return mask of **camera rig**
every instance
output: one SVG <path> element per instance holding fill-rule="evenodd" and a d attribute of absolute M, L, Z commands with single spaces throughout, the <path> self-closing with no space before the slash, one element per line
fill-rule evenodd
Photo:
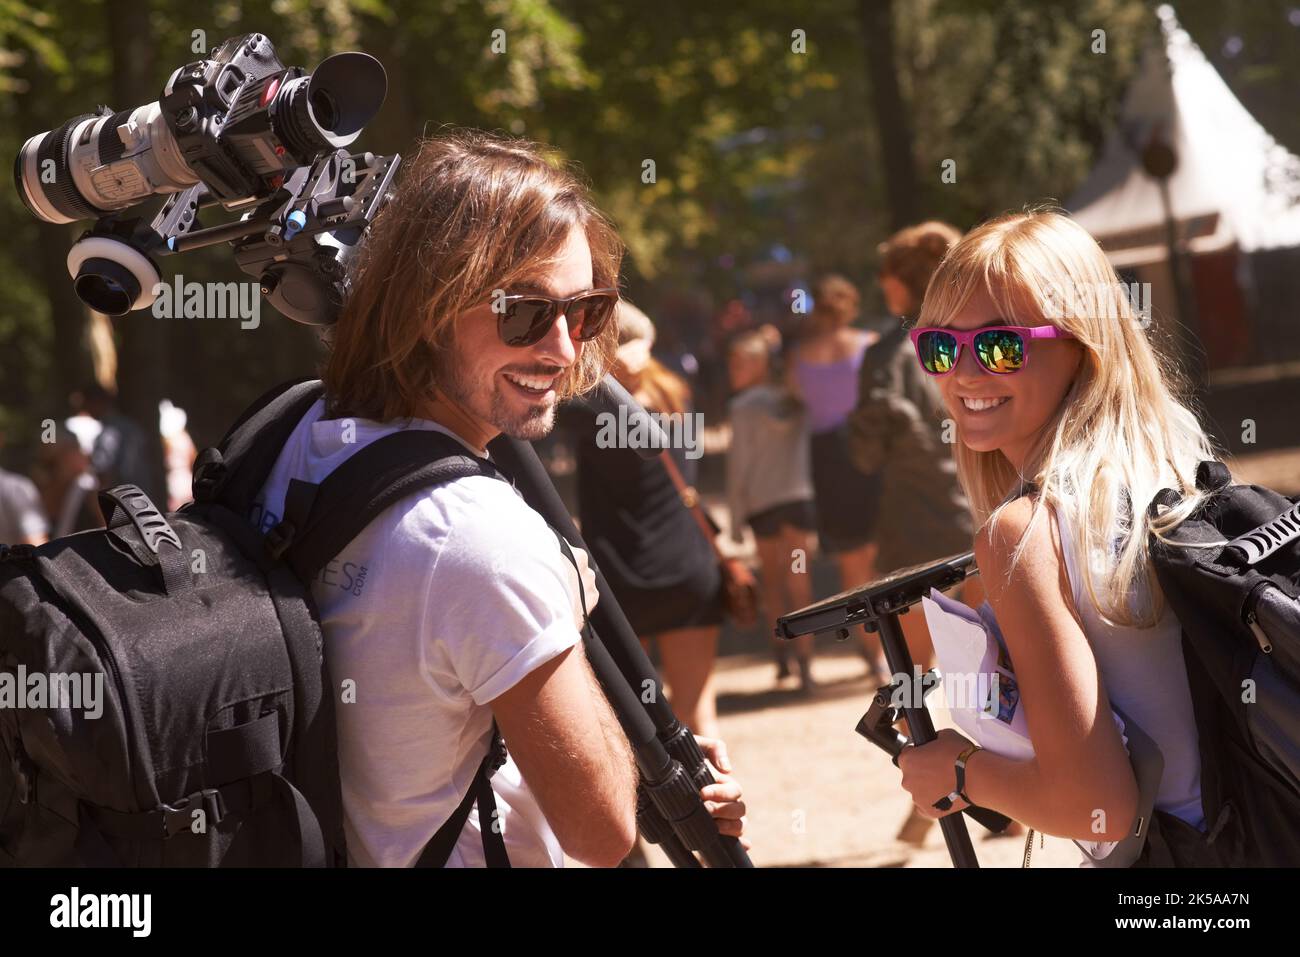
<path fill-rule="evenodd" d="M 348 291 L 347 265 L 362 235 L 385 200 L 401 157 L 347 151 L 386 98 L 387 79 L 380 61 L 362 52 L 344 52 L 326 58 L 313 73 L 281 63 L 268 37 L 255 33 L 229 38 L 208 57 L 173 71 L 159 100 L 119 112 L 104 106 L 27 139 L 14 160 L 15 190 L 34 217 L 56 224 L 97 218 L 70 250 L 67 263 L 79 298 L 96 310 L 116 317 L 152 304 L 161 277 L 154 258 L 221 242 L 231 242 L 241 269 L 259 279 L 269 302 L 290 319 L 311 324 L 333 323 Z M 241 218 L 204 228 L 199 213 L 217 205 Z M 158 195 L 168 196 L 150 222 L 126 213 Z"/>

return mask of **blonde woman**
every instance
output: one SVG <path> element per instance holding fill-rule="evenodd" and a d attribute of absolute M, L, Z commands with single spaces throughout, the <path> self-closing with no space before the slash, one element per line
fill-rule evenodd
<path fill-rule="evenodd" d="M 878 283 L 888 311 L 900 320 L 869 353 L 861 371 L 857 406 L 849 420 L 849 448 L 855 463 L 864 473 L 880 472 L 883 503 L 877 528 L 879 574 L 926 563 L 969 550 L 973 532 L 969 507 L 957 479 L 956 465 L 944 435 L 947 416 L 936 380 L 920 368 L 906 330 L 917 321 L 929 281 L 947 252 L 962 236 L 956 228 L 941 221 L 927 221 L 900 230 L 879 245 Z M 910 612 L 900 620 L 914 662 L 924 668 L 930 667 L 933 651 L 924 615 Z M 920 847 L 935 823 L 914 809 L 898 833 L 898 840 Z M 960 585 L 960 598 L 975 608 L 985 597 L 978 576 Z M 1014 824 L 1002 833 L 1011 837 L 1024 831 Z"/>
<path fill-rule="evenodd" d="M 1172 374 L 1156 354 L 1099 246 L 1079 225 L 1055 211 L 1038 211 L 1001 217 L 971 232 L 949 252 L 930 283 L 912 340 L 923 369 L 935 379 L 957 428 L 956 462 L 977 528 L 974 547 L 982 578 L 1012 657 L 1036 757 L 1017 761 L 979 749 L 948 728 L 932 742 L 905 750 L 899 761 L 904 785 L 923 815 L 937 818 L 972 803 L 990 807 L 1045 833 L 1088 842 L 1118 842 L 1134 822 L 1138 797 L 1135 777 L 1111 710 L 1114 705 L 1158 744 L 1164 759 L 1152 831 L 1138 864 L 1213 865 L 1220 862 L 1201 807 L 1198 738 L 1182 656 L 1179 623 L 1162 600 L 1147 558 L 1147 536 L 1174 528 L 1202 501 L 1193 479 L 1198 462 L 1215 454 L 1195 415 L 1175 396 Z M 1182 491 L 1183 503 L 1149 522 L 1146 506 L 1162 486 Z M 955 789 L 962 797 L 942 813 L 934 803 Z"/>

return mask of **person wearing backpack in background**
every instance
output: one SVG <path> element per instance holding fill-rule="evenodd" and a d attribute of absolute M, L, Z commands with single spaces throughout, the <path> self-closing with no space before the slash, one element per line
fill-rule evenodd
<path fill-rule="evenodd" d="M 548 524 L 505 481 L 473 474 L 408 496 L 383 511 L 312 582 L 325 637 L 325 656 L 335 682 L 355 688 L 355 698 L 336 706 L 339 758 L 349 862 L 365 866 L 411 866 L 467 795 L 499 725 L 510 756 L 492 778 L 497 821 L 469 817 L 446 864 L 477 867 L 489 861 L 489 834 L 499 833 L 514 866 L 561 866 L 564 854 L 593 867 L 618 865 L 634 842 L 637 774 L 629 745 L 587 662 L 580 638 L 583 615 L 597 600 L 593 575 L 581 550 L 574 549 L 582 585 Z M 572 173 L 552 167 L 533 145 L 471 131 L 424 140 L 403 169 L 399 190 L 371 227 L 350 298 L 333 330 L 323 378 L 325 392 L 295 428 L 254 505 L 253 522 L 264 532 L 279 524 L 294 480 L 317 483 L 369 443 L 402 430 L 433 430 L 452 437 L 480 460 L 497 434 L 536 440 L 551 431 L 557 401 L 591 388 L 606 371 L 614 352 L 620 241 Z M 702 791 L 723 834 L 741 836 L 740 785 L 724 775 Z M 730 770 L 721 741 L 700 741 L 718 771 Z"/>
<path fill-rule="evenodd" d="M 912 339 L 920 365 L 936 382 L 958 429 L 957 469 L 978 529 L 973 549 L 1013 663 L 1035 753 L 1031 760 L 1013 760 L 977 748 L 951 728 L 899 755 L 904 784 L 922 815 L 938 818 L 974 802 L 1047 833 L 1089 842 L 1119 842 L 1131 831 L 1140 798 L 1135 774 L 1111 713 L 1112 703 L 1158 745 L 1163 758 L 1152 829 L 1137 865 L 1153 866 L 1156 835 L 1174 866 L 1221 865 L 1215 821 L 1207 820 L 1202 805 L 1199 738 L 1184 661 L 1180 625 L 1156 584 L 1148 552 L 1148 533 L 1169 534 L 1205 499 L 1195 480 L 1198 463 L 1215 456 L 1197 417 L 1175 395 L 1173 373 L 1154 351 L 1100 246 L 1064 214 L 1039 211 L 1000 217 L 974 230 L 951 249 L 931 280 Z M 1146 506 L 1165 486 L 1183 494 L 1181 503 L 1156 518 Z M 941 813 L 935 803 L 955 791 L 952 807 Z"/>

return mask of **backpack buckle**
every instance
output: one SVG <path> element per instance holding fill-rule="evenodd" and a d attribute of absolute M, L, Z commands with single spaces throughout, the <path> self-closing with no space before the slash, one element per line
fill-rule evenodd
<path fill-rule="evenodd" d="M 192 491 L 194 501 L 200 503 L 212 500 L 226 476 L 227 469 L 219 449 L 208 448 L 199 453 L 193 470 Z"/>
<path fill-rule="evenodd" d="M 201 810 L 207 815 L 205 827 L 217 824 L 226 817 L 226 806 L 220 791 L 216 789 L 206 789 L 193 793 L 181 799 L 173 805 L 162 804 L 161 809 L 164 839 L 191 830 L 194 810 Z"/>
<path fill-rule="evenodd" d="M 287 520 L 282 520 L 267 532 L 264 539 L 266 551 L 271 558 L 278 561 L 291 545 L 296 532 L 295 526 Z"/>

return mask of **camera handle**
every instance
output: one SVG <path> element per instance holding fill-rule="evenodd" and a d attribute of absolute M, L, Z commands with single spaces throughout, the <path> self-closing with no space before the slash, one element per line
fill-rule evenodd
<path fill-rule="evenodd" d="M 911 740 L 892 726 L 903 717 L 903 707 L 900 702 L 913 699 L 922 700 L 928 692 L 939 684 L 940 678 L 938 671 L 933 669 L 918 679 L 899 674 L 889 683 L 878 689 L 869 708 L 855 728 L 858 733 L 890 755 L 895 761 L 903 749 L 911 744 Z M 962 811 L 993 833 L 1002 833 L 1011 823 L 1009 818 L 988 808 L 972 805 Z"/>

